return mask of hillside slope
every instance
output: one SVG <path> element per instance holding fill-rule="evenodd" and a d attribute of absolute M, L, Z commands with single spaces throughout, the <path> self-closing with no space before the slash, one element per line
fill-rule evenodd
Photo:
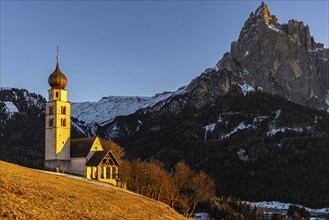
<path fill-rule="evenodd" d="M 127 191 L 114 189 L 95 185 L 90 183 L 50 174 L 0 161 L 0 193 L 1 197 L 0 202 L 0 212 L 1 218 L 18 219 L 184 219 L 182 216 L 164 204 L 155 201 Z"/>

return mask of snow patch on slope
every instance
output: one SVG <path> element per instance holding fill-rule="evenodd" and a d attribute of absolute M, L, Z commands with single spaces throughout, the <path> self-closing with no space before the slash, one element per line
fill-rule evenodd
<path fill-rule="evenodd" d="M 269 123 L 268 132 L 265 134 L 268 136 L 273 136 L 280 132 L 283 132 L 281 133 L 288 131 L 298 132 L 301 133 L 306 130 L 310 130 L 311 128 L 311 126 L 305 127 L 298 127 L 294 128 L 286 127 L 276 128 L 275 124 L 277 119 L 279 118 L 281 114 L 281 110 L 279 109 L 274 112 L 275 114 L 274 120 Z"/>
<path fill-rule="evenodd" d="M 216 123 L 212 123 L 212 124 L 207 125 L 203 127 L 205 130 L 205 132 L 211 132 L 215 129 L 216 125 Z"/>
<path fill-rule="evenodd" d="M 282 30 L 278 29 L 274 24 L 270 24 L 269 23 L 268 28 L 275 31 L 279 33 L 283 33 Z"/>
<path fill-rule="evenodd" d="M 248 93 L 256 91 L 255 90 L 255 88 L 245 83 L 242 85 L 238 84 L 241 89 L 242 92 L 245 97 Z"/>
<path fill-rule="evenodd" d="M 76 123 L 71 120 L 71 125 L 81 132 L 82 134 L 86 135 L 85 131 L 82 130 Z"/>
<path fill-rule="evenodd" d="M 224 135 L 221 135 L 220 139 L 225 139 L 229 137 L 233 134 L 241 130 L 247 129 L 250 128 L 255 128 L 255 126 L 250 124 L 246 125 L 245 126 L 244 122 L 242 122 L 230 132 Z"/>
<path fill-rule="evenodd" d="M 249 73 L 249 71 L 245 68 L 244 67 L 242 75 L 248 75 Z M 246 85 L 246 84 L 245 83 L 245 85 Z M 241 89 L 241 86 L 240 87 Z"/>
<path fill-rule="evenodd" d="M 216 123 L 212 123 L 212 124 L 207 125 L 202 128 L 205 130 L 204 140 L 206 143 L 207 135 L 209 132 L 213 132 L 216 126 Z"/>
<path fill-rule="evenodd" d="M 223 121 L 222 116 L 221 118 L 221 114 L 219 114 L 219 115 L 216 122 L 214 123 L 209 124 L 204 126 L 203 129 L 205 130 L 204 139 L 205 143 L 207 141 L 207 137 L 208 133 L 213 132 L 217 125 L 217 124 L 221 124 Z"/>
<path fill-rule="evenodd" d="M 11 118 L 14 114 L 19 112 L 18 107 L 17 109 L 16 105 L 9 101 L 6 101 L 2 103 L 6 104 L 5 105 L 5 110 L 8 114 L 8 117 Z"/>
<path fill-rule="evenodd" d="M 283 128 L 271 129 L 271 130 L 267 132 L 267 136 L 273 136 L 280 132 L 291 131 L 302 133 L 305 129 L 308 130 L 310 129 L 310 127 L 302 128 L 297 128 L 281 127 Z"/>

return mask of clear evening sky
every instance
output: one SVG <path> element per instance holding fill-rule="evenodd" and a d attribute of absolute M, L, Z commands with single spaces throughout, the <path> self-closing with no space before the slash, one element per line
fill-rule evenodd
<path fill-rule="evenodd" d="M 166 91 L 175 91 L 180 87 L 186 85 L 206 68 L 214 66 L 224 53 L 229 50 L 231 42 L 237 39 L 241 29 L 250 12 L 254 11 L 260 5 L 261 1 L 157 1 L 5 1 L 1 0 L 1 86 L 22 88 L 46 96 L 49 88 L 48 77 L 55 69 L 56 45 L 60 46 L 60 67 L 68 78 L 69 97 L 71 101 L 98 101 L 101 97 L 110 95 L 135 96 L 149 96 Z M 310 30 L 316 42 L 322 42 L 328 47 L 329 32 L 328 15 L 329 7 L 328 1 L 265 1 L 271 13 L 277 16 L 280 23 L 285 23 L 292 18 L 303 21 L 310 26 Z"/>

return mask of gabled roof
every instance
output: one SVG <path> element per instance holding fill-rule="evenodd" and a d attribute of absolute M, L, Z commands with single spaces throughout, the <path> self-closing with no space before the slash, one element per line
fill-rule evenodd
<path fill-rule="evenodd" d="M 71 139 L 71 147 L 70 152 L 71 158 L 82 157 L 87 157 L 87 156 L 91 150 L 93 145 L 95 144 L 95 140 L 98 139 L 100 142 L 101 146 L 104 150 L 93 151 L 91 158 L 87 161 L 86 165 L 89 166 L 98 166 L 102 161 L 108 153 L 111 158 L 117 167 L 118 166 L 121 165 L 120 164 L 113 153 L 112 154 L 111 148 L 118 144 L 111 140 L 105 140 L 97 136 L 93 137 L 88 137 L 75 139 Z"/>
<path fill-rule="evenodd" d="M 103 150 L 105 151 L 96 151 L 91 158 L 87 161 L 86 166 L 98 166 L 102 160 L 106 155 L 109 151 L 107 150 Z"/>
<path fill-rule="evenodd" d="M 109 155 L 115 164 L 117 166 L 121 165 L 119 163 L 112 152 L 109 150 L 105 150 L 103 151 L 99 151 L 95 152 L 91 158 L 87 161 L 86 166 L 98 166 L 102 161 L 107 154 L 109 154 Z"/>
<path fill-rule="evenodd" d="M 118 162 L 118 165 L 120 165 L 119 161 L 113 153 L 112 150 L 114 148 L 117 146 L 120 146 L 117 143 L 112 140 L 107 140 L 100 138 L 99 139 L 104 150 L 109 151 L 110 151 L 111 158 L 112 156 L 117 164 Z"/>
<path fill-rule="evenodd" d="M 96 138 L 96 136 L 94 137 L 90 137 L 74 139 L 71 139 L 70 144 L 71 148 L 70 150 L 70 154 L 71 158 L 78 157 L 86 157 L 88 154 Z"/>

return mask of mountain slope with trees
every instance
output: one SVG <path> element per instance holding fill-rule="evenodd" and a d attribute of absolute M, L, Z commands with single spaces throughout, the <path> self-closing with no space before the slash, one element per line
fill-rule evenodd
<path fill-rule="evenodd" d="M 275 200 L 306 205 L 312 207 L 328 206 L 329 202 L 328 192 L 329 172 L 329 114 L 325 112 L 311 109 L 288 101 L 280 97 L 258 92 L 243 96 L 236 94 L 228 94 L 212 104 L 201 109 L 186 108 L 179 114 L 170 113 L 161 115 L 145 114 L 144 109 L 130 116 L 115 118 L 114 124 L 120 123 L 123 127 L 132 128 L 136 125 L 130 122 L 137 120 L 142 122 L 137 132 L 132 135 L 124 135 L 116 140 L 125 147 L 128 158 L 156 159 L 162 161 L 168 169 L 181 160 L 185 160 L 194 170 L 203 170 L 215 179 L 218 194 L 237 196 L 244 200 L 258 201 L 263 200 Z M 105 137 L 107 128 L 103 129 Z"/>

